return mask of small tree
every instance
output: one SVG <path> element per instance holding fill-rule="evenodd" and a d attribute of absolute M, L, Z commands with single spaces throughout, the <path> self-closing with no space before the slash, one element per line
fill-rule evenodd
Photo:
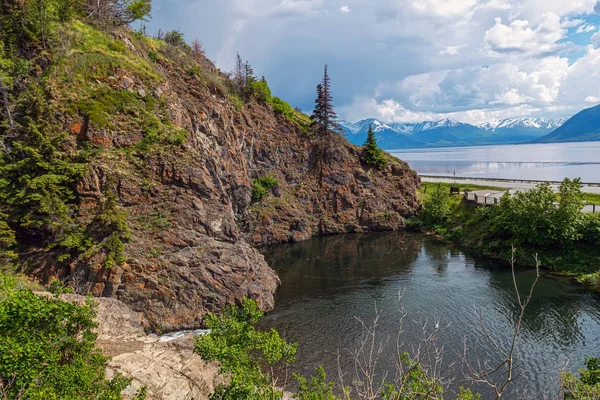
<path fill-rule="evenodd" d="M 88 12 L 88 17 L 107 23 L 111 23 L 119 25 L 127 25 L 139 20 L 145 21 L 149 18 L 152 7 L 151 0 L 88 0 L 86 4 Z"/>
<path fill-rule="evenodd" d="M 240 55 L 239 52 L 236 55 L 236 60 L 235 69 L 233 74 L 234 80 L 234 87 L 235 89 L 238 93 L 242 91 L 244 87 L 244 64 Z"/>
<path fill-rule="evenodd" d="M 583 227 L 586 221 L 585 216 L 582 211 L 585 205 L 580 178 L 574 179 L 565 178 L 559 188 L 560 200 L 559 198 L 558 208 L 554 214 L 554 218 L 556 227 L 556 240 L 563 241 L 575 241 L 581 239 Z"/>
<path fill-rule="evenodd" d="M 169 44 L 173 46 L 180 47 L 184 47 L 186 44 L 184 37 L 184 34 L 178 30 L 173 30 L 165 33 L 164 37 L 164 41 Z"/>
<path fill-rule="evenodd" d="M 440 185 L 438 185 L 429 198 L 425 201 L 424 208 L 425 214 L 424 221 L 430 226 L 432 226 L 446 222 L 450 213 L 450 197 L 447 191 Z"/>
<path fill-rule="evenodd" d="M 203 46 L 197 39 L 194 39 L 191 44 L 192 53 L 196 59 L 200 59 L 205 53 Z"/>
<path fill-rule="evenodd" d="M 333 98 L 331 92 L 330 78 L 328 74 L 328 66 L 324 65 L 324 74 L 322 82 L 317 87 L 317 98 L 315 101 L 315 108 L 311 117 L 314 122 L 315 133 L 321 137 L 326 136 L 331 130 L 339 131 L 339 125 L 337 122 L 337 115 L 334 109 L 333 102 Z"/>
<path fill-rule="evenodd" d="M 363 146 L 362 161 L 367 164 L 375 167 L 380 170 L 383 170 L 387 165 L 387 160 L 382 150 L 378 148 L 376 138 L 372 126 L 369 126 L 368 135 L 366 140 Z"/>

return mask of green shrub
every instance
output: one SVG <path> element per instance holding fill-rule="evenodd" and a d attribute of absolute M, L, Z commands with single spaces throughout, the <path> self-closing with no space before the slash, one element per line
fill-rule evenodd
<path fill-rule="evenodd" d="M 581 400 L 596 399 L 600 398 L 600 358 L 592 357 L 585 358 L 585 368 L 579 370 L 579 377 L 577 377 L 571 373 L 566 373 L 561 376 L 565 393 L 565 399 L 572 399 Z"/>
<path fill-rule="evenodd" d="M 292 118 L 294 115 L 294 111 L 293 109 L 288 103 L 277 97 L 273 97 L 270 104 L 272 105 L 275 111 L 276 112 L 281 114 L 287 117 Z"/>
<path fill-rule="evenodd" d="M 234 94 L 231 94 L 230 97 L 234 106 L 237 111 L 241 111 L 243 109 L 244 103 L 243 99 L 240 97 Z"/>
<path fill-rule="evenodd" d="M 244 299 L 240 309 L 232 305 L 226 308 L 221 316 L 210 314 L 205 319 L 206 327 L 212 330 L 209 334 L 197 337 L 194 349 L 204 360 L 209 361 L 217 360 L 220 364 L 220 373 L 228 375 L 228 382 L 220 384 L 209 398 L 214 399 L 281 399 L 282 392 L 275 388 L 274 377 L 270 372 L 263 371 L 263 365 L 274 368 L 289 366 L 295 359 L 297 344 L 290 344 L 284 341 L 276 330 L 262 331 L 255 330 L 255 325 L 264 314 L 258 309 L 256 301 L 249 299 Z"/>
<path fill-rule="evenodd" d="M 264 77 L 263 80 L 259 80 L 252 82 L 252 91 L 255 96 L 259 99 L 265 102 L 270 103 L 272 102 L 272 93 Z"/>
<path fill-rule="evenodd" d="M 252 198 L 253 202 L 258 202 L 264 198 L 271 190 L 273 188 L 278 185 L 277 179 L 271 176 L 267 175 L 254 180 L 253 181 L 253 189 Z"/>
<path fill-rule="evenodd" d="M 435 378 L 428 375 L 423 369 L 420 364 L 416 363 L 406 352 L 400 355 L 398 362 L 406 372 L 402 379 L 401 385 L 389 384 L 385 384 L 380 397 L 385 400 L 415 399 L 424 398 L 442 398 L 443 388 L 439 381 Z M 427 394 L 427 397 L 420 397 L 424 394 Z"/>
<path fill-rule="evenodd" d="M 585 214 L 583 224 L 581 231 L 582 240 L 592 244 L 600 246 L 600 214 Z"/>
<path fill-rule="evenodd" d="M 340 398 L 334 395 L 333 390 L 335 383 L 327 381 L 327 376 L 323 367 L 324 366 L 319 366 L 316 371 L 316 375 L 309 378 L 308 380 L 304 377 L 298 374 L 293 374 L 293 378 L 298 382 L 298 392 L 294 397 L 300 400 L 339 400 Z"/>
<path fill-rule="evenodd" d="M 0 397 L 14 399 L 63 399 L 67 400 L 90 399 L 114 400 L 121 399 L 120 393 L 131 381 L 118 374 L 108 381 L 105 377 L 106 362 L 109 361 L 95 345 L 97 335 L 94 331 L 97 325 L 93 320 L 95 313 L 90 299 L 83 305 L 62 301 L 55 297 L 39 296 L 29 290 L 19 286 L 13 278 L 0 275 Z"/>
<path fill-rule="evenodd" d="M 503 196 L 498 206 L 492 208 L 491 213 L 492 229 L 496 236 L 507 237 L 517 246 L 532 246 L 540 248 L 549 247 L 566 247 L 570 244 L 581 239 L 585 233 L 589 235 L 587 239 L 594 241 L 593 229 L 586 231 L 589 226 L 589 221 L 582 211 L 584 204 L 580 181 L 566 178 L 562 183 L 559 190 L 560 200 L 556 205 L 556 197 L 549 183 L 543 183 L 528 191 L 519 192 L 512 196 L 508 194 Z"/>
<path fill-rule="evenodd" d="M 424 206 L 424 222 L 430 227 L 447 222 L 450 212 L 450 196 L 443 186 L 438 185 L 426 200 Z"/>

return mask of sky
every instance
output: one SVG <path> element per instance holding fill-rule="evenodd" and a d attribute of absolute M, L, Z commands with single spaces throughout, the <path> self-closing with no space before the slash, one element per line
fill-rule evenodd
<path fill-rule="evenodd" d="M 148 34 L 179 28 L 189 42 L 195 38 L 203 43 L 208 57 L 223 71 L 232 71 L 237 52 L 252 65 L 256 74 L 265 76 L 274 94 L 309 113 L 313 109 L 316 86 L 322 77 L 324 64 L 328 64 L 335 106 L 340 118 L 353 122 L 370 116 L 386 122 L 415 122 L 448 118 L 475 124 L 503 118 L 526 117 L 569 117 L 582 110 L 600 103 L 600 1 L 596 0 L 153 0 L 153 18 L 146 24 Z"/>

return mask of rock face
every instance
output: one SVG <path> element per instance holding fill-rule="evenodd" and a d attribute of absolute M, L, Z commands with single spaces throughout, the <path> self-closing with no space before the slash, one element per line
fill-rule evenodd
<path fill-rule="evenodd" d="M 273 308 L 273 295 L 280 282 L 260 253 L 251 246 L 287 241 L 303 240 L 315 235 L 403 229 L 405 216 L 414 214 L 417 204 L 415 189 L 420 183 L 418 176 L 404 162 L 391 158 L 386 169 L 378 171 L 360 163 L 360 149 L 333 132 L 321 145 L 309 134 L 264 102 L 254 99 L 237 108 L 222 84 L 223 77 L 213 73 L 215 69 L 207 60 L 202 59 L 203 78 L 189 72 L 184 65 L 165 56 L 154 64 L 162 83 L 152 86 L 131 71 L 117 68 L 108 82 L 115 89 L 129 91 L 145 98 L 151 97 L 166 105 L 170 122 L 188 133 L 183 145 L 152 149 L 145 152 L 126 152 L 144 137 L 139 131 L 96 129 L 85 120 L 72 117 L 64 122 L 75 140 L 85 139 L 103 150 L 88 166 L 86 175 L 77 187 L 80 221 L 90 221 L 108 187 L 115 192 L 119 209 L 125 216 L 132 236 L 125 247 L 125 263 L 105 269 L 106 255 L 101 252 L 63 266 L 39 267 L 37 275 L 67 277 L 80 293 L 117 298 L 146 315 L 147 328 L 173 330 L 200 327 L 203 314 L 246 297 L 255 298 L 264 310 Z M 278 183 L 261 202 L 252 203 L 253 180 L 267 175 L 276 178 Z M 140 41 L 127 39 L 127 33 L 120 33 L 117 38 L 124 41 L 130 51 L 148 59 L 148 49 L 135 47 Z"/>
<path fill-rule="evenodd" d="M 116 371 L 134 380 L 124 392 L 124 398 L 131 398 L 143 385 L 147 388 L 147 399 L 175 400 L 207 399 L 218 383 L 222 381 L 218 374 L 218 365 L 214 363 L 206 363 L 197 355 L 193 353 L 193 338 L 188 335 L 169 342 L 160 341 L 158 336 L 144 334 L 142 313 L 135 312 L 118 300 L 100 297 L 97 301 L 97 316 L 95 321 L 99 323 L 97 345 L 102 348 L 104 354 L 113 358 L 108 365 L 107 374 L 110 379 Z M 85 297 L 73 295 L 63 295 L 63 300 L 85 302 Z"/>

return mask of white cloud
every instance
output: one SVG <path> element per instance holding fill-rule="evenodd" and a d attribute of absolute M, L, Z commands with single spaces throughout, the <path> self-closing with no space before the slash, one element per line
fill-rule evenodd
<path fill-rule="evenodd" d="M 600 48 L 600 30 L 592 35 L 591 40 L 592 45 L 596 48 Z"/>
<path fill-rule="evenodd" d="M 477 4 L 477 0 L 413 0 L 409 3 L 418 13 L 427 14 L 433 13 L 435 15 L 445 17 L 459 17 L 470 13 Z"/>
<path fill-rule="evenodd" d="M 454 56 L 459 55 L 461 51 L 467 45 L 456 45 L 452 46 L 447 46 L 446 49 L 440 51 L 439 54 L 442 55 Z"/>
<path fill-rule="evenodd" d="M 579 25 L 576 31 L 577 34 L 582 33 L 586 33 L 591 32 L 596 30 L 596 29 L 595 25 L 591 24 L 582 24 L 580 25 Z"/>
<path fill-rule="evenodd" d="M 275 95 L 305 109 L 313 108 L 314 88 L 321 77 L 323 63 L 329 63 L 335 101 L 342 116 L 348 119 L 373 116 L 389 120 L 418 120 L 449 116 L 470 121 L 535 114 L 539 116 L 566 116 L 589 104 L 590 99 L 600 98 L 600 58 L 600 31 L 592 35 L 598 24 L 590 16 L 598 0 L 234 0 L 187 0 L 174 6 L 172 0 L 154 0 L 154 19 L 148 26 L 150 32 L 180 27 L 188 39 L 198 38 L 205 44 L 208 53 L 223 71 L 232 70 L 236 51 L 251 62 L 257 74 L 266 76 Z M 589 45 L 576 47 L 568 36 L 577 32 L 591 36 Z M 588 39 L 582 35 L 573 40 Z"/>
<path fill-rule="evenodd" d="M 350 106 L 341 109 L 344 116 L 353 120 L 369 116 L 377 117 L 384 121 L 407 122 L 414 122 L 422 120 L 434 120 L 448 117 L 471 123 L 479 123 L 500 118 L 529 116 L 570 116 L 592 104 L 600 104 L 600 49 L 588 46 L 584 55 L 569 66 L 569 59 L 562 57 L 551 57 L 530 60 L 518 66 L 508 62 L 487 67 L 470 67 L 430 74 L 420 74 L 408 77 L 395 85 L 396 93 L 381 100 L 366 97 L 356 98 Z"/>
<path fill-rule="evenodd" d="M 485 33 L 484 39 L 486 48 L 491 55 L 500 56 L 513 55 L 535 57 L 545 56 L 558 53 L 565 48 L 564 44 L 556 43 L 566 37 L 567 30 L 564 28 L 558 15 L 551 13 L 545 13 L 541 21 L 535 29 L 531 29 L 529 21 L 525 20 L 515 20 L 508 25 L 503 24 L 501 18 L 495 18 L 496 24 Z"/>
<path fill-rule="evenodd" d="M 501 94 L 495 94 L 495 99 L 489 102 L 490 105 L 515 105 L 522 104 L 535 99 L 532 98 L 519 93 L 519 89 L 513 88 Z"/>

